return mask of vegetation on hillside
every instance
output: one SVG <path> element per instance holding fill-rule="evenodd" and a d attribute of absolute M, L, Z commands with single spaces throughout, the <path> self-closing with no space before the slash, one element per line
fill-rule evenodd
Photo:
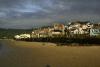
<path fill-rule="evenodd" d="M 9 39 L 13 38 L 15 35 L 25 33 L 31 33 L 32 30 L 30 29 L 0 29 L 0 38 L 3 39 L 7 39 L 5 38 Z"/>

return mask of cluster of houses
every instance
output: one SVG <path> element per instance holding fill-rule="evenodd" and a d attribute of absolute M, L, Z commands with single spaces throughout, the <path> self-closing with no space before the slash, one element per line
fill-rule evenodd
<path fill-rule="evenodd" d="M 26 38 L 38 38 L 43 37 L 41 38 L 52 37 L 60 37 L 64 36 L 65 37 L 69 37 L 77 35 L 87 35 L 92 37 L 93 36 L 100 36 L 100 23 L 95 23 L 85 22 L 75 21 L 77 22 L 73 22 L 69 23 L 66 25 L 58 23 L 56 23 L 51 27 L 44 28 L 40 28 L 36 30 L 33 30 L 31 34 L 25 34 L 15 35 L 16 40 L 17 39 Z"/>

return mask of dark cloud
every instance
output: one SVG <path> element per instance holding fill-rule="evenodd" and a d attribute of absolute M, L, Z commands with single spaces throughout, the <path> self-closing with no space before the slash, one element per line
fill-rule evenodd
<path fill-rule="evenodd" d="M 100 13 L 99 13 L 100 9 L 98 6 L 100 6 L 100 1 L 98 0 L 99 1 L 95 0 L 90 0 L 92 1 L 83 1 L 74 3 L 72 7 L 71 6 L 71 10 L 75 11 L 74 12 L 88 14 L 89 13 L 93 14 L 100 14 Z"/>
<path fill-rule="evenodd" d="M 91 17 L 96 20 L 97 20 L 96 18 L 100 17 L 99 14 L 100 16 L 100 7 L 99 9 L 100 3 L 99 5 L 100 1 L 100 0 L 0 0 L 0 18 L 3 19 L 7 20 L 8 19 L 12 19 L 12 20 L 6 22 L 6 24 L 4 21 L 5 26 L 2 26 L 4 27 L 8 27 L 12 26 L 12 28 L 14 24 L 20 23 L 20 25 L 16 25 L 15 27 L 17 28 L 17 26 L 25 25 L 26 24 L 27 26 L 27 23 L 31 24 L 33 24 L 31 23 L 36 24 L 36 22 L 40 23 L 42 22 L 43 24 L 45 19 L 46 21 L 44 22 L 52 22 L 51 20 L 59 20 L 63 18 L 63 20 L 70 19 L 83 19 L 81 18 L 85 19 L 90 20 Z M 20 20 L 25 18 L 27 20 L 28 20 L 26 23 L 24 20 L 22 24 L 21 21 L 23 20 Z M 18 19 L 18 22 L 14 22 L 15 21 L 11 22 L 13 19 L 17 19 L 15 20 L 17 21 Z M 32 20 L 30 21 L 29 22 L 30 18 L 34 18 L 32 19 L 34 20 L 30 19 Z M 39 21 L 37 20 L 41 19 L 41 21 Z M 8 26 L 7 25 L 7 23 L 9 23 Z M 12 25 L 9 26 L 9 24 L 10 24 Z M 49 20 L 47 19 L 52 19 L 50 20 Z"/>

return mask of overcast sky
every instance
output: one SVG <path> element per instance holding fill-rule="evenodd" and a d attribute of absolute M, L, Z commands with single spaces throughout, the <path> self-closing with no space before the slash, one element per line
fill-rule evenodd
<path fill-rule="evenodd" d="M 100 21 L 99 18 L 100 20 L 100 0 L 0 0 L 0 28 L 32 28 L 32 26 L 43 25 L 51 23 L 49 22 L 59 21 L 63 21 L 67 20 L 71 21 L 76 20 L 83 20 L 90 21 L 88 20 L 96 21 Z"/>

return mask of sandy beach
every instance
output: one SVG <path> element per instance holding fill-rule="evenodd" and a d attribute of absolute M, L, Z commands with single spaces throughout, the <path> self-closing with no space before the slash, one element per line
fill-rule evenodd
<path fill-rule="evenodd" d="M 100 46 L 56 46 L 56 44 L 52 43 L 36 42 L 26 42 L 22 41 L 8 40 L 0 40 L 0 67 L 100 67 Z"/>

